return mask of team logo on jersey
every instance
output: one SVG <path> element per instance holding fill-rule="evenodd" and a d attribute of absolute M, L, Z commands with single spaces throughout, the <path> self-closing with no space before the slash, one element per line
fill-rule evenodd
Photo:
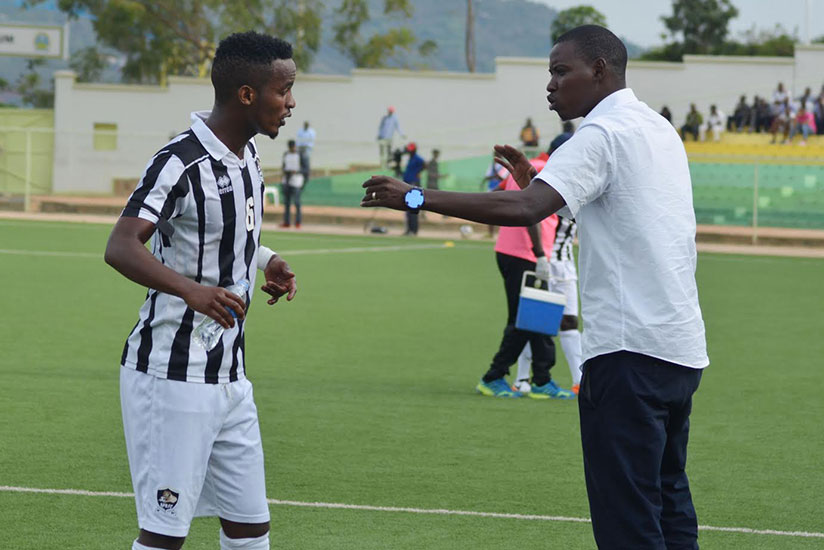
<path fill-rule="evenodd" d="M 262 183 L 264 182 L 264 178 L 262 170 L 260 158 L 256 155 L 255 157 L 255 161 L 260 180 L 261 184 Z"/>
<path fill-rule="evenodd" d="M 157 490 L 157 501 L 160 508 L 166 511 L 170 511 L 175 507 L 178 502 L 179 498 L 179 493 L 175 492 L 168 488 L 164 489 Z"/>
<path fill-rule="evenodd" d="M 233 190 L 231 180 L 228 175 L 223 174 L 217 180 L 218 192 L 220 195 L 234 191 Z"/>

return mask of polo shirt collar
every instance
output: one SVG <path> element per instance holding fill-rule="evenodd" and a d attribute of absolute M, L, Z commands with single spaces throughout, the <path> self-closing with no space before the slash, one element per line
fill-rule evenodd
<path fill-rule="evenodd" d="M 616 91 L 602 99 L 590 112 L 584 119 L 584 121 L 589 121 L 608 112 L 614 108 L 623 105 L 631 103 L 638 102 L 638 100 L 631 88 L 625 88 Z"/>
<path fill-rule="evenodd" d="M 244 163 L 243 159 L 239 159 L 222 141 L 217 138 L 210 128 L 206 125 L 205 121 L 211 113 L 211 111 L 196 111 L 191 114 L 192 126 L 192 130 L 207 152 L 211 157 L 218 161 L 228 161 L 231 163 L 240 164 Z"/>

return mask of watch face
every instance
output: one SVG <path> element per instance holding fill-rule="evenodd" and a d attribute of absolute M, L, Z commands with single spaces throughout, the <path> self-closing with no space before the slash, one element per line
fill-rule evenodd
<path fill-rule="evenodd" d="M 424 201 L 423 190 L 416 188 L 411 190 L 406 193 L 405 198 L 406 205 L 410 208 L 415 209 L 419 209 L 423 205 Z"/>

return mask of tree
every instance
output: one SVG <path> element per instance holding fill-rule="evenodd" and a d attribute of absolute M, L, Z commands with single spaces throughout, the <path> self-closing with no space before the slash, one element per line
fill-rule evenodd
<path fill-rule="evenodd" d="M 43 87 L 43 80 L 37 69 L 44 66 L 47 62 L 42 58 L 27 59 L 27 72 L 20 75 L 15 87 L 15 89 L 21 96 L 22 104 L 37 108 L 53 108 L 54 104 L 54 96 L 53 81 L 48 90 Z"/>
<path fill-rule="evenodd" d="M 607 24 L 605 15 L 594 8 L 586 5 L 581 5 L 561 11 L 551 25 L 551 36 L 553 43 L 564 33 L 578 26 L 590 24 L 606 27 Z"/>
<path fill-rule="evenodd" d="M 791 35 L 781 25 L 777 24 L 772 31 L 764 30 L 758 31 L 754 26 L 741 34 L 741 41 L 731 40 L 726 42 L 712 53 L 728 55 L 771 56 L 793 56 L 795 44 L 798 40 L 797 35 Z"/>
<path fill-rule="evenodd" d="M 741 33 L 738 39 L 724 40 L 721 44 L 714 46 L 706 53 L 714 55 L 753 56 L 793 56 L 795 45 L 798 41 L 797 33 L 791 34 L 778 23 L 772 30 L 758 30 L 755 26 Z M 683 43 L 675 41 L 643 53 L 640 59 L 653 60 L 681 61 L 686 49 Z"/>
<path fill-rule="evenodd" d="M 349 57 L 358 68 L 384 68 L 391 57 L 403 52 L 410 52 L 416 41 L 414 33 L 407 27 L 393 27 L 382 33 L 375 33 L 366 40 L 361 37 L 361 27 L 371 19 L 367 0 L 344 0 L 335 11 L 333 28 L 334 32 L 333 43 L 337 49 Z M 412 4 L 407 0 L 383 0 L 383 14 L 387 16 L 409 18 L 413 12 Z M 430 55 L 437 47 L 434 41 L 428 40 L 421 44 L 418 49 L 422 55 Z"/>
<path fill-rule="evenodd" d="M 728 0 L 673 0 L 673 12 L 671 16 L 662 16 L 661 19 L 673 37 L 682 36 L 683 53 L 690 54 L 708 54 L 723 46 L 728 32 L 729 21 L 738 15 L 738 9 Z"/>
<path fill-rule="evenodd" d="M 293 45 L 293 57 L 298 68 L 305 71 L 309 69 L 321 43 L 322 16 L 324 8 L 322 0 L 254 0 L 242 3 L 242 8 L 233 10 L 224 14 L 223 21 L 224 26 L 235 30 L 258 29 L 288 41 Z"/>
<path fill-rule="evenodd" d="M 106 56 L 100 53 L 96 47 L 91 46 L 72 53 L 69 63 L 69 67 L 76 73 L 78 82 L 90 82 L 99 81 L 101 76 L 107 65 Z"/>
<path fill-rule="evenodd" d="M 207 76 L 219 39 L 233 32 L 246 30 L 250 28 L 273 33 L 293 42 L 295 46 L 295 59 L 301 69 L 307 69 L 320 43 L 321 0 L 57 0 L 58 8 L 73 18 L 82 12 L 92 14 L 94 21 L 94 29 L 101 44 L 123 53 L 126 59 L 122 72 L 123 80 L 134 82 L 162 82 L 167 75 Z M 46 0 L 28 0 L 25 5 L 29 6 L 41 3 Z"/>

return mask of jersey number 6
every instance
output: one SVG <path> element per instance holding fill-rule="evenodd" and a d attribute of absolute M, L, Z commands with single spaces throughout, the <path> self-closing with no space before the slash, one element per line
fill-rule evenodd
<path fill-rule="evenodd" d="M 254 201 L 254 197 L 248 197 L 246 203 L 246 227 L 247 231 L 253 231 L 255 223 Z"/>

